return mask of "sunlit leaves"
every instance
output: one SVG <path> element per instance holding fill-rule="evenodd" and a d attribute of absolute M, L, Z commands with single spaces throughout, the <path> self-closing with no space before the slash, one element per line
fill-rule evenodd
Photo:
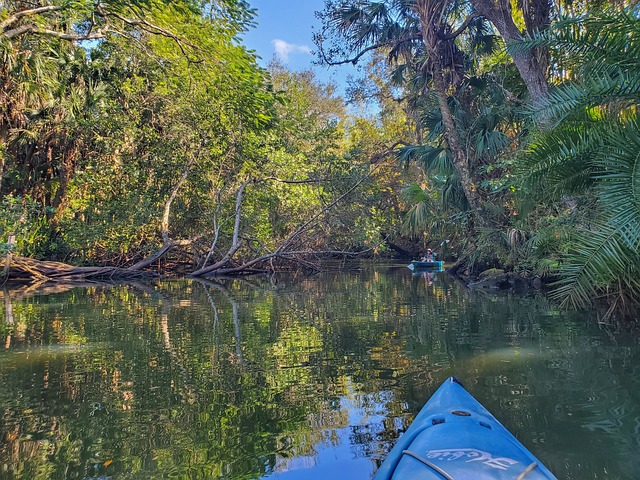
<path fill-rule="evenodd" d="M 560 269 L 561 277 L 553 294 L 564 303 L 575 306 L 588 305 L 599 295 L 613 294 L 637 300 L 640 295 L 638 268 L 640 264 L 640 187 L 639 174 L 640 128 L 637 117 L 637 107 L 640 102 L 640 77 L 638 73 L 637 32 L 640 28 L 636 16 L 628 12 L 596 15 L 561 22 L 546 35 L 536 40 L 571 53 L 573 63 L 582 62 L 571 80 L 552 91 L 542 113 L 558 121 L 558 128 L 539 137 L 525 162 L 528 168 L 525 177 L 529 183 L 547 191 L 549 198 L 558 199 L 567 194 L 595 196 L 598 208 L 589 214 L 589 225 L 579 225 L 571 250 L 564 256 Z"/>

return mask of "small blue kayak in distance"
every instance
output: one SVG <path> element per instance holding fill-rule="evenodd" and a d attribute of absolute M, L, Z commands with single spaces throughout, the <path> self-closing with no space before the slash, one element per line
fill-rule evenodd
<path fill-rule="evenodd" d="M 410 263 L 413 267 L 413 269 L 440 269 L 444 266 L 444 261 L 424 261 L 414 260 Z"/>
<path fill-rule="evenodd" d="M 527 480 L 558 479 L 538 460 L 493 416 L 472 396 L 466 391 L 455 377 L 451 377 L 442 384 L 425 405 L 407 430 L 400 438 L 375 475 L 374 480 L 392 479 L 433 480 Z"/>

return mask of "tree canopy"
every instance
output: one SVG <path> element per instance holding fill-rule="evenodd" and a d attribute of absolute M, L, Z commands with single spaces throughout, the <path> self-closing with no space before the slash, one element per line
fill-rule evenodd
<path fill-rule="evenodd" d="M 313 259 L 349 255 L 412 254 L 450 239 L 449 256 L 461 273 L 474 275 L 491 266 L 556 283 L 556 296 L 567 305 L 581 306 L 602 295 L 625 306 L 638 301 L 638 203 L 635 199 L 637 110 L 635 32 L 639 26 L 636 2 L 394 0 L 374 1 L 328 0 L 318 16 L 322 25 L 315 35 L 319 63 L 362 63 L 364 76 L 353 81 L 347 99 L 338 95 L 336 86 L 319 81 L 312 71 L 292 71 L 280 62 L 263 69 L 241 37 L 258 20 L 249 2 L 233 0 L 203 2 L 147 0 L 95 2 L 54 0 L 45 2 L 3 2 L 0 17 L 0 233 L 1 250 L 45 260 L 117 266 L 133 272 L 168 270 L 199 275 L 317 267 Z"/>

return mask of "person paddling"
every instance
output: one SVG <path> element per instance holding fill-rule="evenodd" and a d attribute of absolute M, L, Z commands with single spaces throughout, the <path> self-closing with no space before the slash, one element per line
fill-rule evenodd
<path fill-rule="evenodd" d="M 428 248 L 425 254 L 422 258 L 421 261 L 428 262 L 433 262 L 437 261 L 435 260 L 436 254 L 431 250 L 433 249 Z"/>

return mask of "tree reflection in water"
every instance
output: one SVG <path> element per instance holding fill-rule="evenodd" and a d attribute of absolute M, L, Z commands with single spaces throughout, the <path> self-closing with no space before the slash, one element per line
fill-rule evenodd
<path fill-rule="evenodd" d="M 469 390 L 561 478 L 632 478 L 639 467 L 637 426 L 640 422 L 639 348 L 635 336 L 599 328 L 596 313 L 566 314 L 557 310 L 541 296 L 496 295 L 469 291 L 443 273 L 413 276 L 405 267 L 365 267 L 359 272 L 328 273 L 304 279 L 269 279 L 167 282 L 85 287 L 43 295 L 26 296 L 3 291 L 5 310 L 0 322 L 5 347 L 0 356 L 0 436 L 0 478 L 94 478 L 102 476 L 204 478 L 219 476 L 227 478 L 369 478 L 427 398 L 448 375 L 456 374 Z"/>

